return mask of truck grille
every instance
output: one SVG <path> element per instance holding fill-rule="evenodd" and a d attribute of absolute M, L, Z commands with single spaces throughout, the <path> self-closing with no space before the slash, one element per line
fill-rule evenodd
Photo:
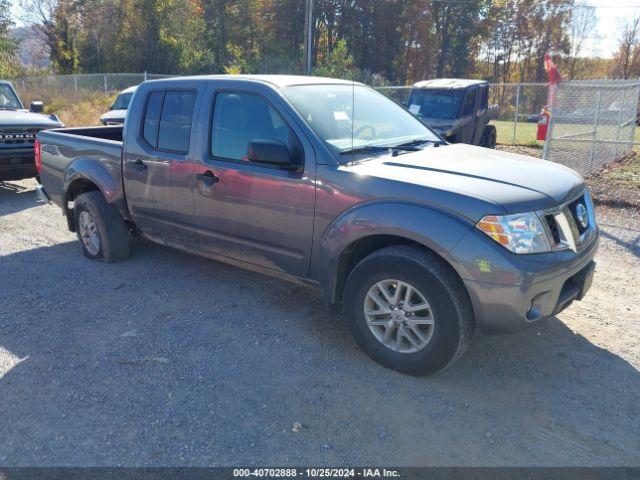
<path fill-rule="evenodd" d="M 590 232 L 595 231 L 595 224 L 592 204 L 587 193 L 584 193 L 572 201 L 555 209 L 548 211 L 539 212 L 539 216 L 543 221 L 548 233 L 549 237 L 552 241 L 554 250 L 558 250 L 569 249 L 577 251 L 579 247 L 587 241 Z"/>
<path fill-rule="evenodd" d="M 33 127 L 22 128 L 18 127 L 6 127 L 4 128 L 0 128 L 0 146 L 25 147 L 34 145 L 36 134 L 42 129 Z"/>

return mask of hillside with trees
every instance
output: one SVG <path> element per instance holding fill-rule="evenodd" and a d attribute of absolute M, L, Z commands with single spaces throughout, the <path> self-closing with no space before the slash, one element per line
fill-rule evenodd
<path fill-rule="evenodd" d="M 596 35 L 596 16 L 594 7 L 570 0 L 314 0 L 313 63 L 316 74 L 356 78 L 374 83 L 406 84 L 420 79 L 447 76 L 484 78 L 496 82 L 545 82 L 544 53 L 551 51 L 562 71 L 572 78 L 631 77 L 640 75 L 640 19 L 628 20 L 621 31 L 619 52 L 614 59 L 588 58 L 585 44 Z M 42 45 L 49 53 L 51 71 L 61 74 L 104 72 L 140 72 L 182 74 L 215 73 L 301 73 L 303 69 L 304 0 L 23 0 L 22 6 Z M 11 21 L 4 6 L 0 11 L 0 54 L 6 75 L 19 73 L 15 38 L 7 35 Z M 8 4 L 8 0 L 0 0 L 0 5 Z"/>

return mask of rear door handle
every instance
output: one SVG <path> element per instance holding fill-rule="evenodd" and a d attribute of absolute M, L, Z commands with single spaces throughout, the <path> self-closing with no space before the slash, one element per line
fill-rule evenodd
<path fill-rule="evenodd" d="M 137 159 L 131 163 L 133 167 L 138 173 L 142 173 L 147 170 L 147 166 L 141 159 Z"/>
<path fill-rule="evenodd" d="M 196 178 L 206 187 L 210 187 L 219 182 L 220 179 L 213 172 L 209 170 L 208 170 L 203 173 L 199 174 L 196 174 Z"/>

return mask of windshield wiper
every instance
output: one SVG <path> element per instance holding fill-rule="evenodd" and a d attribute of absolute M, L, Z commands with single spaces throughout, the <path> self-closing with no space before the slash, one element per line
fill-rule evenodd
<path fill-rule="evenodd" d="M 365 153 L 378 153 L 385 152 L 389 151 L 392 147 L 388 146 L 370 145 L 366 146 L 357 147 L 347 150 L 340 152 L 340 155 L 347 155 Z"/>
<path fill-rule="evenodd" d="M 419 146 L 426 143 L 430 143 L 436 146 L 447 144 L 445 141 L 439 140 L 417 139 L 396 145 L 369 145 L 354 148 L 340 152 L 340 155 L 346 155 L 366 153 L 378 153 L 400 151 L 418 151 L 422 149 Z"/>
<path fill-rule="evenodd" d="M 430 143 L 436 146 L 443 145 L 447 142 L 440 140 L 416 139 L 398 145 L 394 145 L 392 148 L 394 149 L 419 150 L 418 146 L 426 143 Z"/>

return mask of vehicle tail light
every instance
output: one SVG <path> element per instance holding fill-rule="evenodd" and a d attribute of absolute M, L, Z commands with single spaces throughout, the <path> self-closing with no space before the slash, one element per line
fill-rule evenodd
<path fill-rule="evenodd" d="M 41 146 L 41 145 L 39 140 L 37 138 L 34 143 L 35 165 L 37 171 L 40 175 L 42 168 Z"/>

